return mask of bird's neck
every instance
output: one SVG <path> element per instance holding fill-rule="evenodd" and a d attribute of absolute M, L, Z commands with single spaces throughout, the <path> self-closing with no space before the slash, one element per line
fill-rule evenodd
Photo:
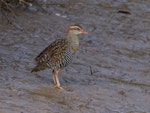
<path fill-rule="evenodd" d="M 69 43 L 71 48 L 73 51 L 77 51 L 78 47 L 79 47 L 79 43 L 77 35 L 75 35 L 71 30 L 67 35 L 67 39 Z"/>

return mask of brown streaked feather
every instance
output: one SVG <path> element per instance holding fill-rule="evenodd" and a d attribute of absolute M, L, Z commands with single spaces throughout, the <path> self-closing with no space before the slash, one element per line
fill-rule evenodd
<path fill-rule="evenodd" d="M 41 65 L 41 64 L 49 62 L 50 63 L 57 63 L 61 62 L 62 58 L 62 57 L 64 53 L 68 47 L 68 41 L 65 39 L 59 39 L 57 40 L 52 43 L 39 54 L 35 59 L 35 60 L 37 63 L 37 65 Z"/>
<path fill-rule="evenodd" d="M 62 58 L 60 57 L 67 48 L 68 43 L 66 39 L 59 39 L 57 40 L 52 43 L 39 54 L 39 55 L 34 59 L 38 62 L 42 61 L 42 58 L 44 58 L 44 61 L 50 60 L 54 59 L 52 60 L 59 60 Z"/>

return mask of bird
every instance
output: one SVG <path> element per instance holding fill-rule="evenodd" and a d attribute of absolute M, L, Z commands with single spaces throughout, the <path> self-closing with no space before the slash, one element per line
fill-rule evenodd
<path fill-rule="evenodd" d="M 32 70 L 31 72 L 37 72 L 42 70 L 49 69 L 52 71 L 53 80 L 55 87 L 60 88 L 58 89 L 63 89 L 60 84 L 60 82 L 58 76 L 59 73 L 61 69 L 67 66 L 72 62 L 74 54 L 75 54 L 78 49 L 79 45 L 79 41 L 78 36 L 80 34 L 88 34 L 88 32 L 81 27 L 82 26 L 75 24 L 77 25 L 72 25 L 67 29 L 67 33 L 66 38 L 63 38 L 57 39 L 53 42 L 40 53 L 35 59 L 36 65 Z"/>

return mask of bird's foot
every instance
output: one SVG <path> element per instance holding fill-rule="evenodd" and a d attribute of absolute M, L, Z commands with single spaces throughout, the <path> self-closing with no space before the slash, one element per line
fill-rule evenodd
<path fill-rule="evenodd" d="M 65 88 L 67 87 L 64 88 L 60 86 L 55 85 L 55 89 L 56 88 L 60 89 L 64 91 L 71 92 L 73 91 L 73 89 Z"/>
<path fill-rule="evenodd" d="M 62 90 L 65 90 L 63 87 L 59 86 L 56 85 L 55 87 Z"/>

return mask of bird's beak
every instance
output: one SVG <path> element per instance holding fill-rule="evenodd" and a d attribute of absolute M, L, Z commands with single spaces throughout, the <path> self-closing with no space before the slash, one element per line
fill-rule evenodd
<path fill-rule="evenodd" d="M 82 29 L 80 31 L 84 34 L 88 34 L 88 32 Z"/>

